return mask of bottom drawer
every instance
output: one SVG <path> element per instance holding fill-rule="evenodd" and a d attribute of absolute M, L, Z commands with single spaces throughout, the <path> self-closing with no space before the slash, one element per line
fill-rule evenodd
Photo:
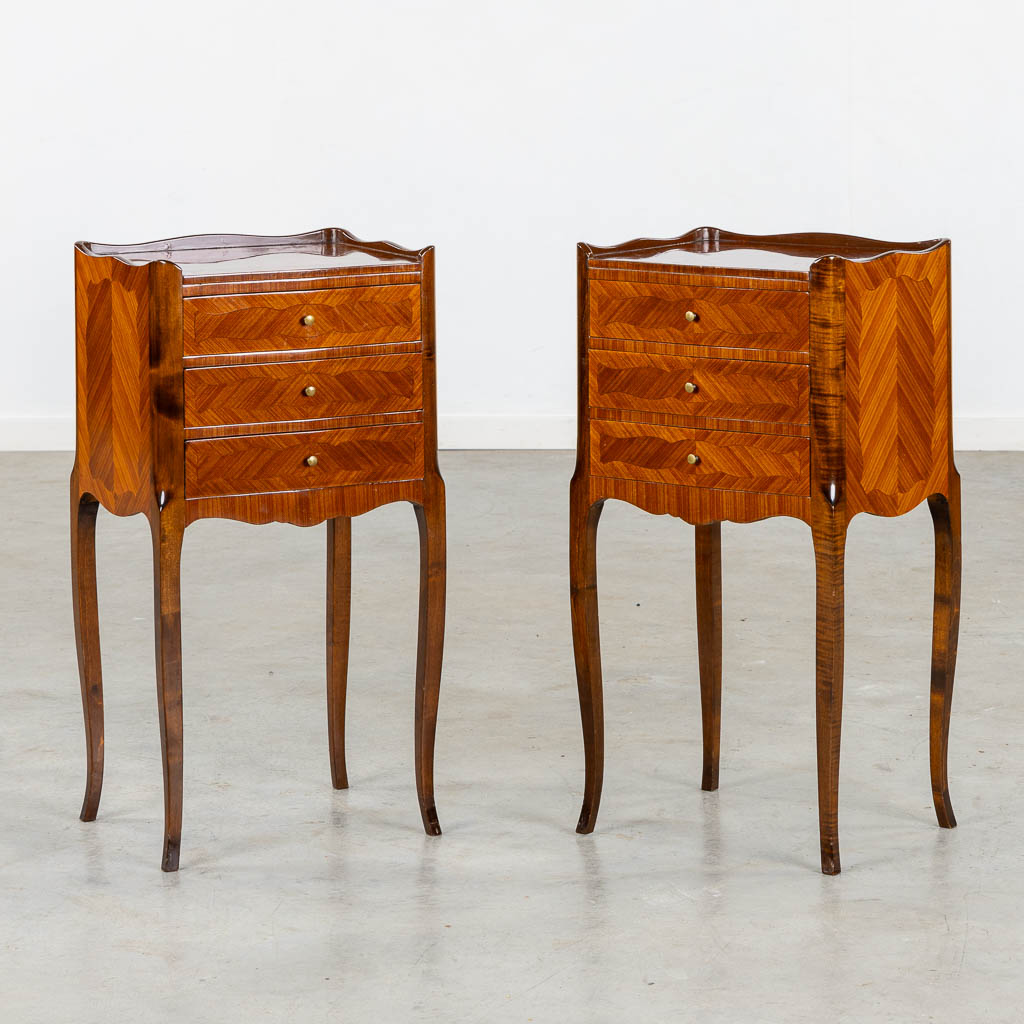
<path fill-rule="evenodd" d="M 755 433 L 697 429 L 627 422 L 592 420 L 590 425 L 591 471 L 594 475 L 661 483 L 805 496 L 810 494 L 809 457 L 809 440 L 805 438 Z"/>
<path fill-rule="evenodd" d="M 424 470 L 423 424 L 411 424 L 209 439 L 185 442 L 186 497 L 195 498 L 310 489 L 343 485 L 362 484 L 422 478 Z"/>

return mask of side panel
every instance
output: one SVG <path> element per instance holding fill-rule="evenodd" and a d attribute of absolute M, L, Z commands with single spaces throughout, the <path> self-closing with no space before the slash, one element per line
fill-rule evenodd
<path fill-rule="evenodd" d="M 78 468 L 82 489 L 94 495 L 107 510 L 119 515 L 129 515 L 148 510 L 152 473 L 149 374 L 149 329 L 148 266 L 128 266 L 112 258 L 90 257 L 75 249 L 77 400 L 76 435 Z"/>
<path fill-rule="evenodd" d="M 850 262 L 846 265 L 847 400 L 846 459 L 849 511 L 893 516 L 905 513 L 935 492 L 948 493 L 951 433 L 950 404 L 950 341 L 948 276 L 949 244 L 925 254 L 894 254 L 864 263 Z"/>

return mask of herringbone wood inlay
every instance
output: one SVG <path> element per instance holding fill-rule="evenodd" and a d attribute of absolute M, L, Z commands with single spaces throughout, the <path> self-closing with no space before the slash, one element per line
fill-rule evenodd
<path fill-rule="evenodd" d="M 742 349 L 770 348 L 793 352 L 806 352 L 808 337 L 808 303 L 806 294 L 791 291 L 703 287 L 643 282 L 592 280 L 590 284 L 590 334 L 595 337 L 661 341 Z M 696 313 L 697 319 L 691 322 L 686 319 L 686 312 Z"/>
<path fill-rule="evenodd" d="M 714 430 L 700 430 L 644 424 L 591 420 L 592 472 L 596 475 L 636 479 L 656 482 L 806 496 L 809 492 L 809 442 L 806 438 Z M 699 462 L 692 466 L 686 459 L 692 454 L 698 456 Z"/>
<path fill-rule="evenodd" d="M 185 340 L 185 355 L 199 355 L 221 352 L 267 351 L 415 341 L 420 339 L 420 288 L 415 284 L 344 288 L 320 291 L 263 293 L 186 299 L 193 325 Z M 313 316 L 313 324 L 305 325 L 302 319 Z"/>
<path fill-rule="evenodd" d="M 149 271 L 147 266 L 128 266 L 112 258 L 92 259 L 75 250 L 76 295 L 77 437 L 80 485 L 116 514 L 133 514 L 149 507 L 147 489 L 152 474 L 149 375 Z"/>
<path fill-rule="evenodd" d="M 809 379 L 807 366 L 778 363 L 653 355 L 607 351 L 592 348 L 589 354 L 590 404 L 594 407 L 733 419 L 808 424 Z M 697 389 L 691 393 L 686 392 L 687 383 Z"/>
<path fill-rule="evenodd" d="M 422 478 L 423 474 L 423 429 L 421 424 L 403 424 L 394 426 L 355 428 L 326 431 L 300 432 L 190 441 L 185 444 L 186 495 L 195 498 L 277 491 L 291 491 Z M 309 467 L 306 460 L 311 456 L 316 456 L 317 464 Z"/>
<path fill-rule="evenodd" d="M 418 410 L 422 408 L 422 355 L 417 354 L 238 365 L 185 370 L 185 423 L 187 427 L 212 426 L 245 423 L 275 423 L 288 420 L 305 420 Z M 304 392 L 311 386 L 315 392 L 311 397 Z"/>
<path fill-rule="evenodd" d="M 922 256 L 895 254 L 870 262 L 846 265 L 846 462 L 851 515 L 858 511 L 897 516 L 911 509 L 935 492 L 945 493 L 948 485 L 949 439 L 949 354 L 948 289 L 945 268 L 946 248 Z"/>

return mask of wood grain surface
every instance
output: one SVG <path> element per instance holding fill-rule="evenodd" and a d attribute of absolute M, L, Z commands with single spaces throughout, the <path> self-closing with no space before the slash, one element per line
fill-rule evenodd
<path fill-rule="evenodd" d="M 797 353 L 807 352 L 807 300 L 804 294 L 778 290 L 729 289 L 637 282 L 591 281 L 590 332 L 592 336 L 653 341 L 664 341 L 744 349 L 766 348 Z M 695 321 L 687 321 L 687 313 L 695 313 Z"/>
<path fill-rule="evenodd" d="M 185 428 L 250 423 L 276 423 L 290 420 L 305 421 L 349 416 L 422 411 L 422 359 L 418 354 L 250 364 L 191 369 L 185 371 Z M 314 395 L 305 393 L 311 387 Z"/>
<path fill-rule="evenodd" d="M 291 293 L 282 292 L 187 299 L 191 326 L 186 339 L 185 350 L 188 355 L 310 348 L 416 341 L 420 338 L 420 294 L 417 285 L 391 285 Z M 307 326 L 303 318 L 313 316 L 313 322 Z"/>
<path fill-rule="evenodd" d="M 591 472 L 598 476 L 608 476 L 659 483 L 806 496 L 809 492 L 809 445 L 806 439 L 792 436 L 694 429 L 622 422 L 591 420 Z M 700 460 L 693 466 L 686 460 L 693 454 Z"/>
<path fill-rule="evenodd" d="M 614 352 L 592 348 L 590 354 L 590 404 L 594 407 L 806 425 L 809 421 L 809 380 L 807 367 L 788 364 Z"/>

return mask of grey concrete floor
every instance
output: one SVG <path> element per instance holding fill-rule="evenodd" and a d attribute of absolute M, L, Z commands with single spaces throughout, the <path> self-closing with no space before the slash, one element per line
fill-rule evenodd
<path fill-rule="evenodd" d="M 605 796 L 594 835 L 574 835 L 584 773 L 568 619 L 565 533 L 570 453 L 442 453 L 449 498 L 449 615 L 436 768 L 441 839 L 421 834 L 411 769 L 417 559 L 414 519 L 408 505 L 386 507 L 356 521 L 348 792 L 334 792 L 329 783 L 323 687 L 323 530 L 204 521 L 187 533 L 183 570 L 186 769 L 182 871 L 160 873 L 161 777 L 153 668 L 149 536 L 144 519 L 99 518 L 99 560 L 107 719 L 107 771 L 98 821 L 78 822 L 85 760 L 68 584 L 66 454 L 0 455 L 5 514 L 0 544 L 0 1012 L 3 1022 L 318 1021 L 1018 1021 L 1024 1018 L 1022 659 L 1024 643 L 1020 509 L 1024 503 L 1024 455 L 961 455 L 965 520 L 963 620 L 950 752 L 951 790 L 960 828 L 939 831 L 931 807 L 926 753 L 932 533 L 926 506 L 899 520 L 856 519 L 848 546 L 847 676 L 840 815 L 844 874 L 832 879 L 818 874 L 813 703 L 813 564 L 807 527 L 787 519 L 724 528 L 725 682 L 721 791 L 701 794 L 691 528 L 611 502 L 601 523 L 600 562 L 608 749 Z"/>

